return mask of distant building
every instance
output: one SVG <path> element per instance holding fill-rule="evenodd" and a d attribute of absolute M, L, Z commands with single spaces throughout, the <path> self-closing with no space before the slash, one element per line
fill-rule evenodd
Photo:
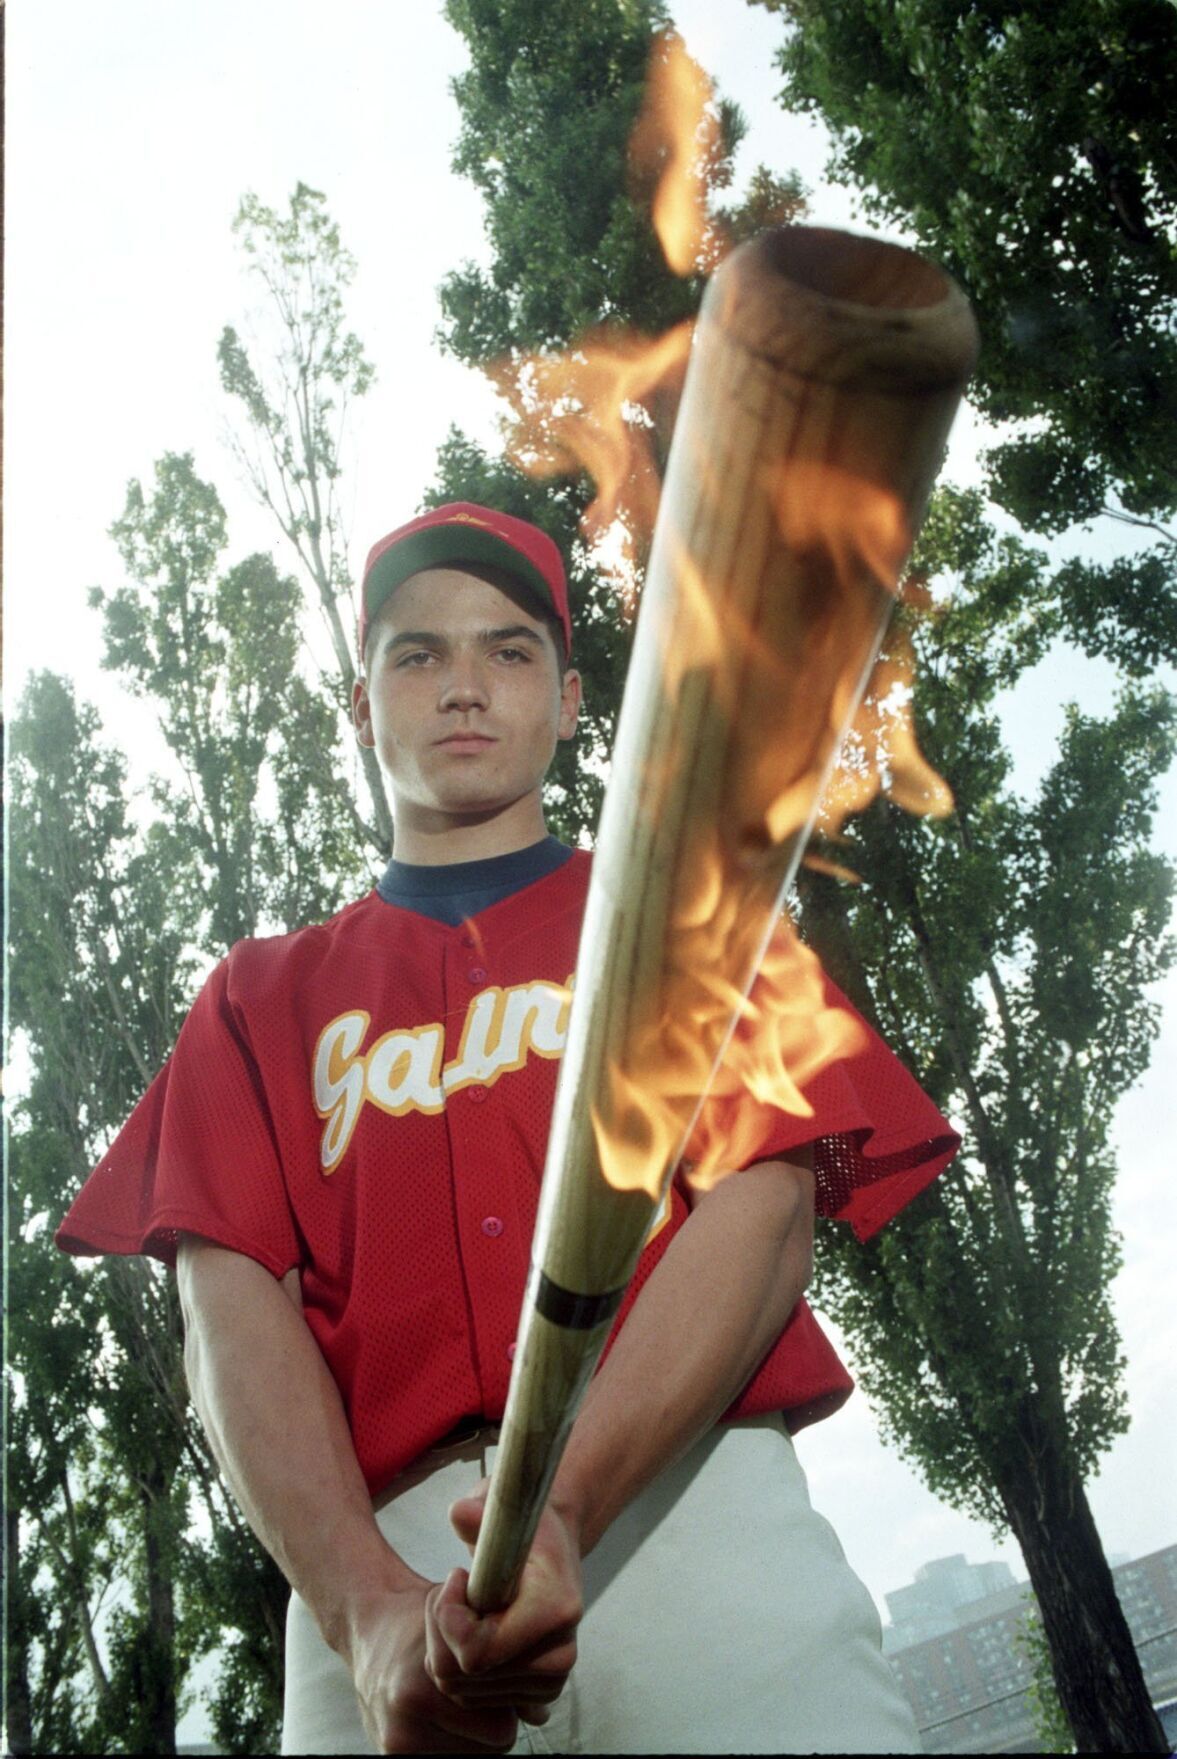
<path fill-rule="evenodd" d="M 1005 1564 L 971 1565 L 960 1554 L 923 1565 L 911 1584 L 885 1596 L 893 1622 L 883 1629 L 884 1649 L 913 1707 L 927 1753 L 1031 1753 L 1040 1750 L 1028 1695 L 1033 1668 L 1017 1639 L 1035 1599 L 1027 1582 L 1017 1582 Z M 1113 1575 L 1154 1702 L 1160 1705 L 1177 1695 L 1177 1549 L 1177 1544 L 1113 1569 Z"/>
<path fill-rule="evenodd" d="M 932 1638 L 976 1618 L 976 1608 L 985 1602 L 987 1613 L 1003 1610 L 1006 1605 L 1020 1604 L 1025 1588 L 1017 1583 L 1008 1564 L 997 1562 L 975 1565 L 967 1563 L 962 1553 L 921 1565 L 911 1584 L 885 1595 L 892 1623 L 884 1629 L 884 1645 L 888 1652 Z M 996 1597 L 1002 1600 L 1002 1607 L 990 1604 Z"/>

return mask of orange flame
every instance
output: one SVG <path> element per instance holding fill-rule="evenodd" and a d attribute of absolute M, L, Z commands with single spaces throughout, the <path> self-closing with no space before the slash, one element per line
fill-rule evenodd
<path fill-rule="evenodd" d="M 900 626 L 888 633 L 887 646 L 877 663 L 820 802 L 817 826 L 826 837 L 835 837 L 847 818 L 862 811 L 880 792 L 906 811 L 919 816 L 946 817 L 955 805 L 950 787 L 924 757 L 918 746 L 912 711 L 914 664 L 909 631 Z M 838 869 L 838 877 L 857 878 L 846 869 Z M 808 864 L 818 869 L 821 858 L 811 857 Z"/>
<path fill-rule="evenodd" d="M 707 207 L 707 168 L 720 147 L 720 132 L 712 82 L 674 31 L 661 33 L 651 58 L 643 106 L 630 140 L 630 163 L 637 171 L 647 173 L 664 166 L 652 200 L 651 218 L 671 271 L 683 277 L 715 265 L 723 251 Z"/>
<path fill-rule="evenodd" d="M 872 650 L 882 592 L 891 590 L 912 538 L 901 502 L 878 486 L 827 465 L 792 460 L 776 480 L 763 478 L 783 544 L 797 571 L 780 592 L 803 631 L 790 630 L 792 664 L 800 650 L 808 691 L 798 691 L 771 633 L 718 601 L 707 575 L 685 551 L 673 558 L 680 616 L 663 643 L 659 689 L 670 704 L 705 678 L 717 713 L 756 729 L 735 754 L 716 812 L 701 813 L 676 861 L 680 885 L 651 984 L 590 1113 L 603 1176 L 618 1189 L 662 1195 L 668 1169 L 686 1154 L 693 1188 L 701 1190 L 754 1156 L 772 1110 L 813 1116 L 803 1088 L 829 1062 L 855 1053 L 865 1038 L 860 1020 L 830 1000 L 819 962 L 779 912 L 766 950 L 764 924 L 773 920 L 782 847 L 807 833 L 819 784 L 826 780 L 817 822 L 829 837 L 880 789 L 920 811 L 947 812 L 952 798 L 918 752 L 910 716 L 911 645 L 900 635 L 889 640 L 835 767 L 826 775 L 830 742 L 842 732 L 862 687 L 862 656 Z M 682 391 L 695 324 L 686 320 L 655 340 L 623 328 L 594 329 L 564 354 L 516 355 L 490 372 L 511 410 L 507 453 L 522 470 L 539 477 L 584 470 L 596 487 L 581 528 L 598 562 L 618 580 L 626 614 L 634 609 L 639 551 L 652 536 L 661 492 L 658 441 Z M 670 31 L 655 43 L 643 106 L 630 143 L 630 166 L 652 189 L 652 219 L 669 267 L 683 277 L 714 269 L 732 242 L 708 209 L 709 176 L 722 144 L 711 82 Z M 652 798 L 673 785 L 673 753 L 643 778 Z M 620 534 L 621 561 L 602 559 L 600 540 Z M 814 726 L 814 703 L 828 704 L 822 724 Z"/>
<path fill-rule="evenodd" d="M 835 838 L 847 818 L 865 808 L 880 791 L 906 810 L 924 816 L 945 817 L 954 807 L 950 788 L 920 753 L 912 715 L 914 660 L 908 628 L 894 625 L 855 708 L 861 680 L 838 668 L 837 654 L 845 648 L 856 609 L 849 588 L 864 573 L 890 592 L 912 540 L 903 506 L 892 493 L 832 466 L 794 462 L 770 483 L 780 533 L 794 555 L 813 557 L 812 566 L 822 572 L 829 640 L 815 664 L 834 663 L 824 680 L 831 706 L 831 720 L 842 726 L 853 707 L 853 717 L 822 793 L 816 824 L 826 837 Z M 778 838 L 795 830 L 798 804 L 782 796 L 770 817 L 770 832 Z M 932 600 L 920 583 L 908 580 L 898 595 L 911 607 L 929 612 Z M 853 881 L 858 876 L 818 857 L 807 857 L 807 864 Z M 807 775 L 798 791 L 801 801 L 809 798 Z"/>
<path fill-rule="evenodd" d="M 636 548 L 653 530 L 661 489 L 661 476 L 655 452 L 656 429 L 652 409 L 660 398 L 678 398 L 684 379 L 694 325 L 689 319 L 653 341 L 626 330 L 599 330 L 585 337 L 572 354 L 531 357 L 491 368 L 490 378 L 511 406 L 514 423 L 508 438 L 507 455 L 524 473 L 541 478 L 583 470 L 592 477 L 597 491 L 582 520 L 582 532 L 591 546 L 620 523 L 622 560 L 608 569 L 616 576 L 627 614 L 634 610 Z"/>
<path fill-rule="evenodd" d="M 487 369 L 492 381 L 511 409 L 506 455 L 525 473 L 541 477 L 584 471 L 594 480 L 595 494 L 581 524 L 591 548 L 609 531 L 619 537 L 619 559 L 598 554 L 601 569 L 615 579 L 627 617 L 635 611 L 638 556 L 653 531 L 661 488 L 657 433 L 669 431 L 685 375 L 695 323 L 689 318 L 655 339 L 621 326 L 603 326 L 582 336 L 569 353 L 518 355 Z M 659 177 L 652 198 L 652 219 L 669 266 L 680 276 L 715 267 L 727 250 L 727 241 L 708 213 L 708 166 L 719 148 L 719 124 L 712 83 L 674 31 L 665 31 L 654 42 L 643 105 L 630 140 L 630 161 L 636 172 Z"/>
<path fill-rule="evenodd" d="M 782 539 L 797 554 L 816 553 L 829 558 L 837 582 L 850 582 L 864 569 L 889 591 L 911 543 L 911 534 L 902 505 L 894 494 L 828 463 L 791 460 L 766 479 Z"/>
<path fill-rule="evenodd" d="M 821 1069 L 861 1048 L 864 1032 L 858 1019 L 828 999 L 818 958 L 801 943 L 788 917 L 779 918 L 766 951 L 760 944 L 772 913 L 782 848 L 803 838 L 828 764 L 828 753 L 853 709 L 880 614 L 911 539 L 904 508 L 890 491 L 843 470 L 794 460 L 778 477 L 761 476 L 795 578 L 782 582 L 776 613 L 760 605 L 758 624 L 715 590 L 697 561 L 669 531 L 677 616 L 662 634 L 660 687 L 667 705 L 677 705 L 705 674 L 715 712 L 751 734 L 734 753 L 722 798 L 693 824 L 689 847 L 679 852 L 679 882 L 663 955 L 659 1007 L 628 1034 L 624 1066 L 611 1068 L 609 1090 L 593 1113 L 594 1136 L 604 1177 L 619 1189 L 643 1189 L 656 1198 L 667 1167 L 687 1155 L 693 1189 L 706 1190 L 725 1172 L 750 1160 L 765 1137 L 766 1108 L 813 1116 L 803 1088 Z M 646 774 L 645 785 L 653 798 L 672 785 L 671 776 Z M 876 671 L 880 708 L 889 691 Z M 837 828 L 831 803 L 822 828 Z M 796 689 L 796 669 L 809 688 Z"/>
<path fill-rule="evenodd" d="M 680 922 L 671 938 L 675 962 L 664 989 L 676 1002 L 673 1011 L 633 1032 L 626 1047 L 626 1067 L 611 1066 L 608 1090 L 591 1114 L 602 1175 L 618 1190 L 643 1190 L 656 1202 L 666 1173 L 684 1154 L 690 1162 L 690 1183 L 696 1191 L 708 1190 L 722 1175 L 754 1158 L 773 1111 L 784 1110 L 804 1119 L 814 1115 L 802 1088 L 833 1060 L 853 1054 L 865 1040 L 859 1021 L 827 999 L 820 964 L 786 917 L 780 920 L 748 996 L 728 976 L 757 958 L 753 921 L 737 891 L 713 884 L 722 877 L 718 864 L 699 884 L 718 906 L 687 929 Z"/>

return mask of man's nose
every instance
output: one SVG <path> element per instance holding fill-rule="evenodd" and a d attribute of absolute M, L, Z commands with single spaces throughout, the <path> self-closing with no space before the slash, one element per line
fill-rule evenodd
<path fill-rule="evenodd" d="M 478 661 L 474 658 L 456 658 L 447 670 L 440 698 L 439 705 L 442 709 L 463 709 L 487 706 L 488 699 L 485 681 Z"/>

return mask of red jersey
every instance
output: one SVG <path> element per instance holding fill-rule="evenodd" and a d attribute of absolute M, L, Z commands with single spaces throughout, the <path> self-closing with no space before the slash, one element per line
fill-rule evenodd
<path fill-rule="evenodd" d="M 174 1053 L 74 1202 L 56 1236 L 71 1253 L 147 1253 L 174 1264 L 178 1232 L 189 1231 L 254 1258 L 277 1277 L 298 1267 L 306 1320 L 340 1389 L 360 1465 L 373 1494 L 467 1415 L 502 1416 L 524 1288 L 590 864 L 579 851 L 563 867 L 453 927 L 387 902 L 374 891 L 321 926 L 238 944 L 208 979 L 180 1033 Z M 865 1239 L 948 1164 L 959 1139 L 893 1055 L 866 1029 L 865 1047 L 805 1086 L 811 1119 L 763 1108 L 756 1159 L 773 1158 L 814 1140 L 818 1211 L 847 1218 Z M 803 1301 L 727 1417 L 782 1409 L 794 1429 L 841 1406 L 853 1384 Z M 647 1244 L 616 1325 L 690 1211 L 676 1183 L 667 1222 Z"/>

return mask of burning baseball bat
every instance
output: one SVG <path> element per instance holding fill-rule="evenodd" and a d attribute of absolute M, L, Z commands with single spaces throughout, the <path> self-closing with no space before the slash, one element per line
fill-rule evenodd
<path fill-rule="evenodd" d="M 713 276 L 702 307 L 662 495 L 596 851 L 509 1398 L 467 1595 L 476 1610 L 508 1604 L 572 1423 L 671 1177 L 690 1139 L 708 1083 L 722 1063 L 801 858 L 822 791 L 878 654 L 901 568 L 921 519 L 976 348 L 976 327 L 964 296 L 941 270 L 901 248 L 821 228 L 770 230 L 734 252 Z"/>

